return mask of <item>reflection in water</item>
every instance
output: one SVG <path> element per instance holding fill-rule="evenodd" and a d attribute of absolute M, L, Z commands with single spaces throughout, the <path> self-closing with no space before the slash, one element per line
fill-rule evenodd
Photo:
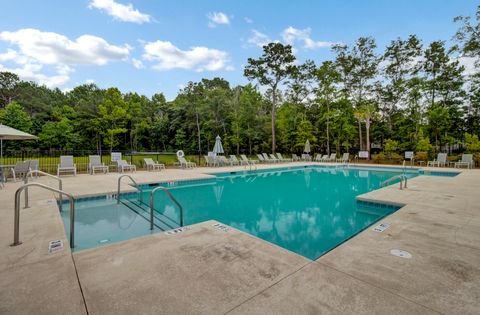
<path fill-rule="evenodd" d="M 312 259 L 316 258 L 394 210 L 388 208 L 360 209 L 357 205 L 355 196 L 378 188 L 381 182 L 396 174 L 392 172 L 383 172 L 366 170 L 313 168 L 291 171 L 268 172 L 260 173 L 256 176 L 248 175 L 219 178 L 214 186 L 193 186 L 182 188 L 181 184 L 170 191 L 184 207 L 184 224 L 191 224 L 213 219 L 232 226 Z M 178 210 L 164 194 L 157 194 L 155 204 L 159 205 L 157 210 L 171 218 L 178 218 Z"/>

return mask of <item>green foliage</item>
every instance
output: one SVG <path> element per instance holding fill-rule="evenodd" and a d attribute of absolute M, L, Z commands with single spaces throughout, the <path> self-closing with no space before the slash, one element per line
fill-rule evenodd
<path fill-rule="evenodd" d="M 475 153 L 480 152 L 480 141 L 477 135 L 473 135 L 466 133 L 465 134 L 465 142 L 466 148 L 468 153 Z"/>
<path fill-rule="evenodd" d="M 399 144 L 398 141 L 387 139 L 384 144 L 384 151 L 390 159 L 391 157 L 392 159 L 392 155 L 394 152 L 395 154 L 398 149 Z"/>
<path fill-rule="evenodd" d="M 20 104 L 14 101 L 8 104 L 4 109 L 0 110 L 0 122 L 3 124 L 22 131 L 26 132 L 30 132 L 32 125 L 32 120 Z"/>
<path fill-rule="evenodd" d="M 423 133 L 420 129 L 417 145 L 416 143 L 415 149 L 416 151 L 427 152 L 427 153 L 432 151 L 433 149 L 433 145 L 431 145 L 429 138 L 423 136 Z"/>

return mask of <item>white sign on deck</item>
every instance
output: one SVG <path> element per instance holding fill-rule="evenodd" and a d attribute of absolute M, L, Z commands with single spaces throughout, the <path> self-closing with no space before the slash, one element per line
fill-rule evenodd
<path fill-rule="evenodd" d="M 178 228 L 171 230 L 165 232 L 166 235 L 175 235 L 180 233 L 191 229 L 190 227 L 181 227 L 179 228 Z"/>
<path fill-rule="evenodd" d="M 413 159 L 414 155 L 414 152 L 412 151 L 406 151 L 405 154 L 405 159 L 411 159 L 409 160 Z"/>
<path fill-rule="evenodd" d="M 390 227 L 390 224 L 386 223 L 382 223 L 378 225 L 373 228 L 373 231 L 377 232 L 381 232 L 380 233 L 384 231 Z"/>
<path fill-rule="evenodd" d="M 227 232 L 231 230 L 231 228 L 225 225 L 218 223 L 214 223 L 216 224 L 211 225 L 215 228 L 222 231 Z"/>
<path fill-rule="evenodd" d="M 361 158 L 367 158 L 367 159 L 369 158 L 369 154 L 368 151 L 359 151 L 358 153 L 358 157 Z"/>
<path fill-rule="evenodd" d="M 62 240 L 54 240 L 49 242 L 49 253 L 54 253 L 60 251 L 61 251 L 64 249 L 64 245 Z"/>

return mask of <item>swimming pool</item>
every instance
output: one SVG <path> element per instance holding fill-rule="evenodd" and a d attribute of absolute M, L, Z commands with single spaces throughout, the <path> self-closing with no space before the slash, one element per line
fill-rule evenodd
<path fill-rule="evenodd" d="M 387 215 L 397 210 L 397 206 L 358 202 L 355 197 L 378 188 L 381 182 L 393 176 L 404 172 L 409 179 L 422 174 L 418 169 L 404 170 L 397 168 L 303 166 L 267 170 L 220 173 L 209 179 L 141 185 L 144 202 L 149 200 L 151 190 L 160 185 L 166 187 L 183 207 L 183 217 L 184 225 L 189 225 L 209 220 L 216 220 L 311 259 L 317 258 Z M 104 196 L 85 198 L 76 201 L 75 237 L 76 243 L 75 250 L 91 248 L 179 227 L 179 210 L 162 190 L 154 195 L 155 220 L 154 230 L 150 231 L 149 212 L 149 205 L 140 202 L 139 193 L 121 194 L 121 203 L 117 204 L 115 196 Z M 62 215 L 67 235 L 69 232 L 69 208 L 64 205 Z"/>

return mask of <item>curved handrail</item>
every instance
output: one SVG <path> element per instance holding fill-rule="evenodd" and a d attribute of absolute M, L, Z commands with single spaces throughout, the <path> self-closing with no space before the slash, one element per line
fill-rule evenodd
<path fill-rule="evenodd" d="M 75 200 L 73 195 L 66 192 L 43 184 L 37 183 L 27 183 L 18 188 L 15 193 L 15 206 L 14 211 L 15 209 L 14 218 L 14 242 L 10 246 L 16 246 L 22 244 L 19 240 L 20 211 L 20 202 L 21 204 L 20 198 L 21 192 L 31 186 L 35 186 L 39 187 L 68 196 L 70 200 L 70 247 L 73 248 L 74 246 L 74 228 L 75 208 L 74 204 Z"/>
<path fill-rule="evenodd" d="M 59 190 L 63 190 L 62 180 L 61 178 L 39 170 L 30 170 L 25 176 L 24 180 L 24 184 L 28 184 L 28 177 L 34 174 L 40 174 L 48 177 L 57 179 L 59 183 Z M 25 191 L 25 203 L 24 208 L 29 208 L 28 197 L 28 186 Z M 59 208 L 61 212 L 63 210 L 62 203 L 62 195 L 61 193 L 59 194 L 60 204 Z"/>
<path fill-rule="evenodd" d="M 164 191 L 171 200 L 176 204 L 180 211 L 180 227 L 184 226 L 183 225 L 183 208 L 180 204 L 174 197 L 167 188 L 160 186 L 159 186 L 155 188 L 150 192 L 150 223 L 151 225 L 150 229 L 153 230 L 154 222 L 154 217 L 153 212 L 154 214 L 153 198 L 156 191 L 160 190 Z"/>
<path fill-rule="evenodd" d="M 140 202 L 143 202 L 143 191 L 142 189 L 133 178 L 133 177 L 127 174 L 123 174 L 118 177 L 117 190 L 117 204 L 121 203 L 120 202 L 120 189 L 121 179 L 124 177 L 128 177 L 135 185 L 138 191 L 139 189 L 140 193 Z"/>
<path fill-rule="evenodd" d="M 400 179 L 400 190 L 404 189 L 402 188 L 407 188 L 407 181 L 408 183 L 407 176 L 404 174 L 399 174 L 401 175 L 396 175 L 388 179 L 383 182 L 381 182 L 380 186 L 383 187 L 387 184 L 391 182 L 396 179 Z"/>

